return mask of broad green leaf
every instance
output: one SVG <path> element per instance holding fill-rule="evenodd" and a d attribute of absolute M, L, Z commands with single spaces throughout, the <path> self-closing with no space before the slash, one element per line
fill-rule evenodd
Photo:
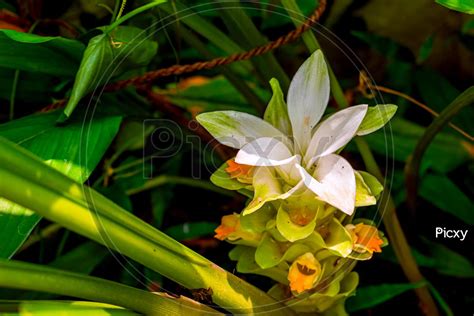
<path fill-rule="evenodd" d="M 314 216 L 312 220 L 305 226 L 301 226 L 292 222 L 290 217 L 288 213 L 284 209 L 280 207 L 277 214 L 276 221 L 276 226 L 278 230 L 288 241 L 293 242 L 307 237 L 312 234 L 316 226 L 316 220 L 317 216 Z"/>
<path fill-rule="evenodd" d="M 350 313 L 365 309 L 378 305 L 391 299 L 405 292 L 425 285 L 427 283 L 423 282 L 411 284 L 412 283 L 404 284 L 383 284 L 363 287 L 357 288 L 355 296 L 348 299 L 347 304 L 347 309 Z"/>
<path fill-rule="evenodd" d="M 470 14 L 474 14 L 474 5 L 472 1 L 470 0 L 435 0 L 436 2 L 437 3 L 450 9 L 464 13 Z"/>
<path fill-rule="evenodd" d="M 268 105 L 264 115 L 264 120 L 268 122 L 279 129 L 283 134 L 287 135 L 291 135 L 292 133 L 291 123 L 289 119 L 287 106 L 285 101 L 283 93 L 281 90 L 278 80 L 274 78 L 270 79 L 270 84 L 273 91 L 273 95 Z"/>
<path fill-rule="evenodd" d="M 382 131 L 378 131 L 370 135 L 364 136 L 370 146 L 376 153 L 394 158 L 397 161 L 405 162 L 408 157 L 412 154 L 418 140 L 423 134 L 425 129 L 421 126 L 412 122 L 403 119 L 398 118 L 391 120 L 392 135 L 387 135 Z M 425 154 L 423 159 L 422 168 L 430 167 L 439 172 L 444 173 L 449 172 L 466 161 L 472 158 L 472 145 L 462 139 L 455 136 L 444 133 L 439 133 L 430 145 Z"/>
<path fill-rule="evenodd" d="M 60 118 L 62 121 L 69 117 L 81 99 L 81 98 L 101 85 L 109 81 L 111 77 L 118 76 L 126 70 L 128 70 L 147 65 L 155 55 L 157 50 L 157 43 L 146 39 L 144 31 L 134 27 L 124 26 L 119 26 L 110 34 L 101 34 L 94 37 L 90 40 L 85 51 L 78 71 L 75 78 L 75 82 L 69 99 L 64 112 L 65 117 Z"/>
<path fill-rule="evenodd" d="M 200 222 L 188 222 L 170 227 L 164 230 L 165 233 L 171 237 L 179 241 L 205 236 L 212 235 L 215 229 L 218 225 L 215 223 L 202 221 Z"/>
<path fill-rule="evenodd" d="M 357 131 L 357 135 L 361 136 L 369 134 L 381 128 L 394 116 L 396 111 L 398 107 L 393 104 L 380 104 L 373 107 L 369 107 L 365 116 Z"/>
<path fill-rule="evenodd" d="M 56 78 L 50 75 L 40 73 L 28 72 L 22 71 L 19 75 L 19 80 L 17 83 L 17 88 L 15 98 L 18 101 L 46 104 L 51 101 L 51 92 L 54 91 L 55 86 L 54 81 Z M 0 68 L 0 99 L 10 100 L 14 80 L 15 70 L 4 68 Z"/>
<path fill-rule="evenodd" d="M 32 115 L 0 125 L 0 135 L 22 146 L 41 158 L 49 165 L 77 181 L 84 182 L 89 176 L 99 162 L 118 130 L 121 118 L 115 117 L 94 119 L 84 126 L 81 120 L 71 122 L 62 126 L 56 126 L 57 111 L 45 114 L 38 114 Z M 10 258 L 27 237 L 40 219 L 38 215 L 29 210 L 0 198 L 0 201 L 0 228 L 0 240 L 9 241 L 0 243 L 0 258 Z"/>
<path fill-rule="evenodd" d="M 85 46 L 79 41 L 67 39 L 59 37 L 47 37 L 10 30 L 0 30 L 0 67 L 12 69 L 18 69 L 31 72 L 48 74 L 58 76 L 63 76 L 72 77 L 76 72 Z"/>

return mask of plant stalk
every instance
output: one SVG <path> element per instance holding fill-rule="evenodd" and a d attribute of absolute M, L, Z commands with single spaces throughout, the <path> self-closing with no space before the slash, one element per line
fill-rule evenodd
<path fill-rule="evenodd" d="M 158 295 L 114 282 L 98 278 L 65 271 L 28 263 L 10 260 L 0 260 L 0 287 L 46 292 L 61 295 L 96 301 L 124 307 L 147 315 L 183 315 L 183 313 L 189 313 L 197 315 L 207 315 L 210 313 L 221 314 L 207 306 L 191 300 L 181 300 Z"/>

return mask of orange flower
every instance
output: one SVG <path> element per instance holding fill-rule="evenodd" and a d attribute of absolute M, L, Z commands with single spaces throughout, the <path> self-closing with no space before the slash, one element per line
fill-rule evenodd
<path fill-rule="evenodd" d="M 239 215 L 234 213 L 234 214 L 223 216 L 221 220 L 221 225 L 216 228 L 215 231 L 216 235 L 214 237 L 220 240 L 224 240 L 231 234 L 237 231 L 237 230 L 240 226 Z"/>
<path fill-rule="evenodd" d="M 290 283 L 290 289 L 298 294 L 306 290 L 313 288 L 314 285 L 321 273 L 321 266 L 312 253 L 306 253 L 296 259 L 292 264 L 289 270 L 288 279 Z"/>
<path fill-rule="evenodd" d="M 347 229 L 348 228 L 351 234 L 355 248 L 354 250 L 360 253 L 367 251 L 371 253 L 376 252 L 380 252 L 382 251 L 380 246 L 383 244 L 383 240 L 380 237 L 377 228 L 373 226 L 360 223 L 356 225 L 348 225 Z"/>
<path fill-rule="evenodd" d="M 249 178 L 251 178 L 251 173 L 253 169 L 253 166 L 240 164 L 235 162 L 234 159 L 231 159 L 227 161 L 228 166 L 225 170 L 230 176 L 230 177 L 234 179 L 237 178 L 237 180 L 244 182 L 248 182 Z"/>

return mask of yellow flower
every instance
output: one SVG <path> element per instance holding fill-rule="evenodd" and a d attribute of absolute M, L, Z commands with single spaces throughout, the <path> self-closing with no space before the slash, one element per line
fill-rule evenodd
<path fill-rule="evenodd" d="M 306 253 L 296 259 L 292 264 L 289 270 L 288 279 L 290 283 L 290 289 L 295 292 L 299 294 L 304 291 L 313 288 L 314 285 L 321 273 L 321 266 L 312 253 Z"/>
<path fill-rule="evenodd" d="M 247 183 L 252 183 L 252 176 L 253 166 L 236 163 L 234 159 L 231 159 L 227 161 L 228 166 L 225 170 L 230 176 L 231 178 L 236 179 L 242 182 Z"/>
<path fill-rule="evenodd" d="M 239 215 L 234 213 L 234 214 L 223 216 L 221 220 L 221 225 L 216 228 L 215 231 L 216 235 L 214 237 L 220 240 L 224 240 L 231 234 L 235 232 L 240 226 Z"/>
<path fill-rule="evenodd" d="M 382 251 L 380 246 L 383 244 L 383 240 L 380 237 L 377 228 L 373 226 L 360 223 L 355 226 L 351 224 L 345 227 L 350 231 L 354 246 L 354 251 L 361 253 L 363 253 L 367 251 L 371 253 L 376 252 L 380 252 Z"/>

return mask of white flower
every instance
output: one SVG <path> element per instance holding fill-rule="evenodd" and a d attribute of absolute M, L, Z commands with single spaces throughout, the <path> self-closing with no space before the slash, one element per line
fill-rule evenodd
<path fill-rule="evenodd" d="M 345 159 L 337 154 L 356 134 L 368 110 L 367 104 L 353 106 L 337 112 L 320 122 L 328 103 L 330 90 L 328 70 L 322 52 L 318 50 L 302 64 L 292 80 L 289 88 L 286 105 L 276 80 L 271 81 L 274 93 L 264 116 L 264 120 L 249 114 L 233 111 L 210 112 L 199 115 L 197 119 L 220 143 L 240 149 L 235 159 L 238 164 L 257 166 L 253 179 L 254 197 L 244 211 L 244 215 L 255 211 L 266 202 L 279 199 L 285 199 L 304 186 L 316 194 L 318 198 L 339 209 L 350 216 L 355 209 L 356 181 L 353 168 Z M 281 176 L 287 185 L 277 181 L 277 175 Z"/>

